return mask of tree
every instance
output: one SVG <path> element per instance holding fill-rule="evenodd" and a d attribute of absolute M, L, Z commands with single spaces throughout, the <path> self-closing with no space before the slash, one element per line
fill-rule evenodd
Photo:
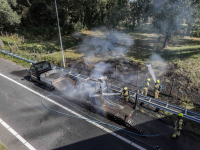
<path fill-rule="evenodd" d="M 168 47 L 168 43 L 170 38 L 173 33 L 173 31 L 176 31 L 181 28 L 181 27 L 184 22 L 184 20 L 191 20 L 193 12 L 192 1 L 190 0 L 152 0 L 150 8 L 151 16 L 153 19 L 153 25 L 160 33 L 161 34 L 165 35 L 165 39 L 164 41 L 163 48 L 167 48 Z"/>
<path fill-rule="evenodd" d="M 12 9 L 15 8 L 17 4 L 16 1 L 17 0 L 0 0 L 0 28 L 4 28 L 2 27 L 7 26 L 18 24 L 20 23 L 20 16 L 16 13 L 17 12 Z M 2 43 L 3 43 L 1 39 L 0 37 L 0 43 Z M 1 44 L 0 46 L 3 47 L 3 45 Z"/>
<path fill-rule="evenodd" d="M 19 24 L 20 22 L 20 16 L 16 13 L 17 12 L 12 9 L 17 6 L 17 4 L 16 0 L 0 0 L 0 26 L 2 27 L 4 25 L 10 25 Z"/>

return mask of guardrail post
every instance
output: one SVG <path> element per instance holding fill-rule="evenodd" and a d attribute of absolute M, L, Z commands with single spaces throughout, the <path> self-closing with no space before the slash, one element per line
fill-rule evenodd
<path fill-rule="evenodd" d="M 187 108 L 185 111 L 185 115 L 187 115 Z"/>
<path fill-rule="evenodd" d="M 117 64 L 115 67 L 115 80 L 117 77 Z"/>
<path fill-rule="evenodd" d="M 139 71 L 137 69 L 137 81 L 136 85 L 138 88 L 138 81 L 139 75 Z"/>
<path fill-rule="evenodd" d="M 139 95 L 139 90 L 137 90 L 135 101 L 135 104 L 133 109 L 136 109 L 138 103 Z"/>
<path fill-rule="evenodd" d="M 176 79 L 174 79 L 172 84 L 169 96 L 171 96 L 174 84 L 175 80 Z"/>

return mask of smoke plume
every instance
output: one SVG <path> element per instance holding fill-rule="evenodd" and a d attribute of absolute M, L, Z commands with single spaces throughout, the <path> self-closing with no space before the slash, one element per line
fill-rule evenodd
<path fill-rule="evenodd" d="M 111 30 L 109 30 L 104 27 L 101 28 L 93 30 L 94 35 L 84 38 L 82 43 L 80 47 L 79 48 L 80 51 L 86 55 L 84 56 L 99 56 L 103 57 L 107 56 L 112 57 L 120 56 L 124 56 L 126 52 L 130 47 L 133 43 L 133 39 L 130 36 L 130 35 L 124 33 L 113 29 Z"/>

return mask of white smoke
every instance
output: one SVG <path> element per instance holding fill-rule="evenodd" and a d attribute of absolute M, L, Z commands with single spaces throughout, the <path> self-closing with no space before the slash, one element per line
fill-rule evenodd
<path fill-rule="evenodd" d="M 80 47 L 79 46 L 79 50 L 87 56 L 97 56 L 97 55 L 114 57 L 118 55 L 124 56 L 126 52 L 130 47 L 133 43 L 133 39 L 130 36 L 130 35 L 124 33 L 113 29 L 111 30 L 109 30 L 104 27 L 103 28 L 95 29 L 93 31 L 94 35 L 93 36 L 84 38 L 82 43 Z"/>
<path fill-rule="evenodd" d="M 99 62 L 101 63 L 97 63 L 94 68 L 94 71 L 91 75 L 91 77 L 97 79 L 103 76 L 104 72 L 110 68 L 111 68 L 111 65 L 109 64 L 103 63 L 105 62 Z"/>

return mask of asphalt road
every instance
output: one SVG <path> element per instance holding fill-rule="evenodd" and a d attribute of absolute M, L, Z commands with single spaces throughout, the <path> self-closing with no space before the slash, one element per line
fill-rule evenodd
<path fill-rule="evenodd" d="M 70 117 L 64 116 L 48 110 L 41 105 L 42 98 L 26 89 L 0 76 L 0 118 L 6 122 L 10 126 L 36 149 L 40 150 L 53 149 L 94 149 L 116 149 L 114 150 L 123 149 L 139 149 L 105 131 L 86 121 Z M 54 94 L 59 95 L 58 91 L 52 93 L 48 91 L 43 87 L 35 83 L 30 82 L 24 79 L 26 69 L 13 63 L 0 58 L 0 73 L 28 87 L 41 94 L 46 96 L 50 95 L 53 100 L 72 110 L 77 112 L 78 111 L 69 106 L 60 98 L 56 96 L 52 96 Z M 170 138 L 172 132 L 158 137 L 145 138 L 133 136 L 153 146 L 159 145 L 163 149 L 174 149 L 178 150 L 185 149 L 190 149 L 192 150 L 199 149 L 200 144 L 199 139 L 188 134 L 184 133 L 179 139 L 175 140 Z M 162 122 L 137 111 L 134 116 L 136 122 L 149 131 L 150 134 L 156 134 L 164 132 L 173 131 L 174 128 Z M 9 150 L 22 150 L 27 148 L 11 135 L 0 125 L 0 140 L 7 146 Z M 79 109 L 92 116 L 102 121 L 126 129 L 123 126 L 115 122 L 109 120 L 102 116 L 93 113 L 66 99 L 67 100 Z M 140 146 L 146 149 L 153 149 L 146 145 L 135 140 L 117 131 L 105 126 L 107 128 Z M 62 108 L 48 101 L 44 100 L 45 105 L 51 108 L 61 112 L 73 115 Z M 86 117 L 85 115 L 78 112 L 80 114 Z"/>

